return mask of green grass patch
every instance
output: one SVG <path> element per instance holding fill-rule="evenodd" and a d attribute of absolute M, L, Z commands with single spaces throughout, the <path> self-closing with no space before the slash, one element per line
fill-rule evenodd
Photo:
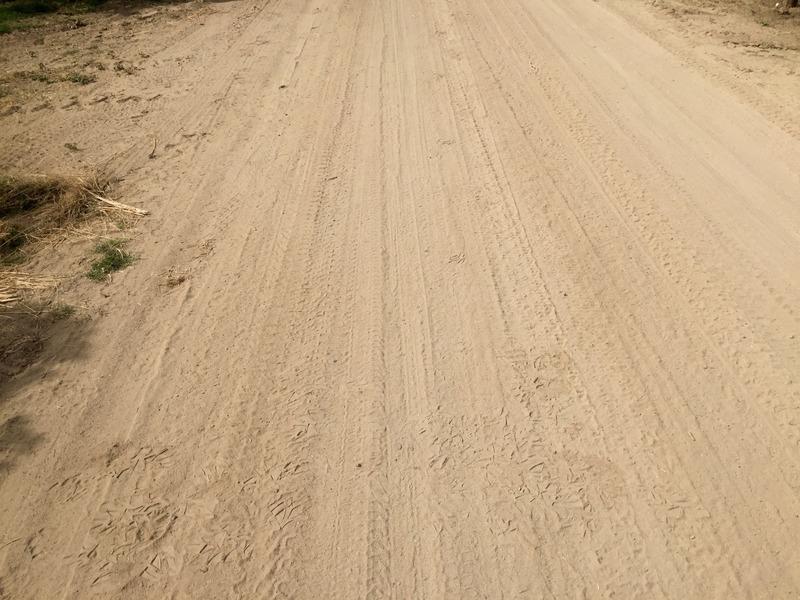
<path fill-rule="evenodd" d="M 7 4 L 8 8 L 18 14 L 25 15 L 45 14 L 54 12 L 58 9 L 58 5 L 56 2 L 49 0 L 15 0 Z"/>
<path fill-rule="evenodd" d="M 95 252 L 102 255 L 101 258 L 93 262 L 90 269 L 86 274 L 86 277 L 97 282 L 101 282 L 106 281 L 111 274 L 121 270 L 131 265 L 137 258 L 128 252 L 125 248 L 126 241 L 116 240 L 110 240 L 99 245 L 95 248 Z"/>
<path fill-rule="evenodd" d="M 37 16 L 57 12 L 70 15 L 86 13 L 94 9 L 106 0 L 14 0 L 10 2 L 0 0 L 0 34 L 10 33 L 16 30 L 23 30 L 32 28 L 34 23 L 31 19 Z"/>
<path fill-rule="evenodd" d="M 0 35 L 4 34 L 8 34 L 17 29 L 22 29 L 22 27 L 14 26 L 19 24 L 17 24 L 2 20 L 2 15 L 0 15 Z"/>
<path fill-rule="evenodd" d="M 39 0 L 17 0 L 13 2 L 8 2 L 0 4 L 0 34 L 9 33 L 16 30 L 21 30 L 28 29 L 32 26 L 29 21 L 30 17 L 39 14 L 53 12 L 57 9 L 57 5 Z"/>

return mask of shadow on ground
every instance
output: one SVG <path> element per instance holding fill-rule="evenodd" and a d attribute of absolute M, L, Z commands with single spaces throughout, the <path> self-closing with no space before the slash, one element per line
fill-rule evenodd
<path fill-rule="evenodd" d="M 24 457 L 33 454 L 44 441 L 44 435 L 37 431 L 35 420 L 30 415 L 31 411 L 23 399 L 26 388 L 45 377 L 49 368 L 58 363 L 79 361 L 86 356 L 91 324 L 74 319 L 58 319 L 48 312 L 27 310 L 16 308 L 5 308 L 0 311 L 0 486 Z"/>

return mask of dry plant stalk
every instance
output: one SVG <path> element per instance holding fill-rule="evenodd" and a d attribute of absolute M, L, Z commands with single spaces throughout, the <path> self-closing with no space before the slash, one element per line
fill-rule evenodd
<path fill-rule="evenodd" d="M 26 293 L 31 294 L 40 295 L 48 291 L 56 291 L 59 285 L 59 281 L 56 277 L 33 275 L 33 274 L 7 270 L 8 271 L 0 271 L 0 305 L 7 305 L 14 304 L 22 300 Z"/>
<path fill-rule="evenodd" d="M 149 214 L 149 211 L 121 203 L 112 199 L 106 198 L 89 191 L 89 194 L 98 201 L 108 205 L 118 210 L 119 210 L 141 216 L 145 216 Z"/>

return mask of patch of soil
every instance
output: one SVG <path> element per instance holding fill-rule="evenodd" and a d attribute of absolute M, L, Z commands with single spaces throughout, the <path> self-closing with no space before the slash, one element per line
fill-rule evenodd
<path fill-rule="evenodd" d="M 26 367 L 35 362 L 41 354 L 44 348 L 48 329 L 53 325 L 53 320 L 45 316 L 40 312 L 15 307 L 0 309 L 0 386 L 16 375 L 24 371 Z"/>

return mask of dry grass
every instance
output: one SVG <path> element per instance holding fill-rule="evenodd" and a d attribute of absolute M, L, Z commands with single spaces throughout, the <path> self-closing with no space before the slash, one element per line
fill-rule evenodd
<path fill-rule="evenodd" d="M 60 177 L 31 176 L 22 178 L 0 177 L 0 262 L 19 262 L 26 252 L 34 251 L 36 242 L 59 230 L 85 218 L 97 210 L 97 198 L 102 192 L 102 185 L 95 179 L 85 180 L 80 178 Z"/>
<path fill-rule="evenodd" d="M 28 295 L 43 296 L 47 292 L 57 290 L 59 282 L 57 278 L 46 276 L 37 276 L 32 274 L 9 270 L 0 271 L 0 305 L 7 305 L 16 303 L 22 300 L 24 296 Z"/>
<path fill-rule="evenodd" d="M 75 225 L 89 217 L 100 215 L 119 219 L 131 215 L 141 216 L 148 212 L 118 202 L 103 196 L 103 184 L 98 178 L 88 178 L 49 176 L 6 177 L 0 175 L 0 264 L 15 264 L 38 248 L 37 243 L 57 232 L 74 229 Z"/>
<path fill-rule="evenodd" d="M 14 266 L 23 262 L 34 253 L 41 249 L 47 239 L 63 235 L 72 237 L 80 223 L 94 217 L 102 216 L 117 221 L 124 221 L 133 215 L 144 215 L 145 211 L 114 201 L 103 196 L 103 185 L 100 179 L 56 176 L 0 177 L 0 305 L 8 305 L 20 301 L 23 297 L 42 296 L 43 292 L 56 286 L 57 282 L 52 278 L 31 275 L 14 270 Z"/>
<path fill-rule="evenodd" d="M 105 197 L 102 182 L 95 178 L 33 176 L 21 177 L 0 177 L 0 384 L 20 373 L 39 356 L 43 349 L 50 329 L 56 321 L 67 319 L 74 313 L 75 308 L 60 301 L 60 280 L 50 276 L 26 272 L 18 266 L 36 253 L 45 253 L 53 240 L 83 235 L 96 241 L 97 235 L 88 231 L 94 228 L 96 218 L 125 223 L 146 212 Z M 134 258 L 122 251 L 122 242 L 110 240 L 97 248 L 108 248 L 112 260 L 93 267 L 101 280 L 128 263 L 119 264 L 124 257 L 129 262 Z"/>

